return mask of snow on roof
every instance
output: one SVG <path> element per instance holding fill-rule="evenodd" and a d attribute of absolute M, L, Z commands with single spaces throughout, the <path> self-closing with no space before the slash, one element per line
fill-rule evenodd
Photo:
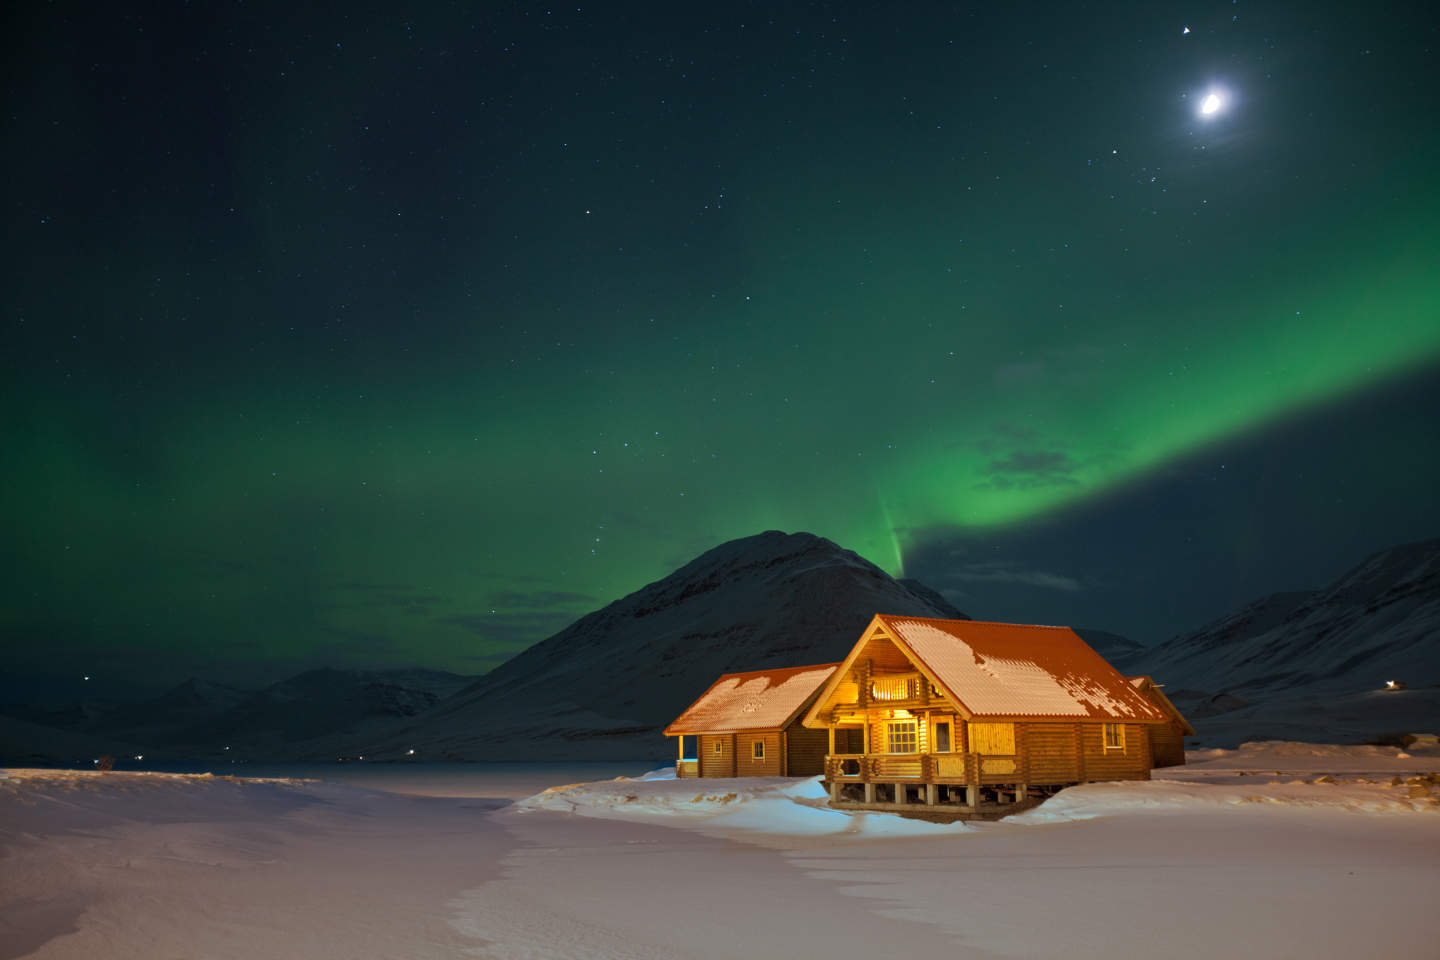
<path fill-rule="evenodd" d="M 666 735 L 730 732 L 781 728 L 787 725 L 814 694 L 825 684 L 839 664 L 825 664 L 721 675 L 708 690 L 665 730 Z"/>
<path fill-rule="evenodd" d="M 1158 723 L 1166 719 L 1159 709 L 1069 628 L 1062 627 L 882 616 L 878 619 L 930 669 L 936 678 L 972 715 L 1006 717 L 1081 717 Z"/>

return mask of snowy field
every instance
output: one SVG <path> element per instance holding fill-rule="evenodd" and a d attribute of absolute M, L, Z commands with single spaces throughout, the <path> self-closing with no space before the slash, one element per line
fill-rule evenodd
<path fill-rule="evenodd" d="M 1432 905 L 1440 872 L 1440 754 L 1381 748 L 1272 743 L 1191 753 L 1189 766 L 1159 771 L 1154 782 L 1074 787 L 1026 814 L 995 823 L 937 825 L 880 814 L 830 811 L 815 780 L 673 780 L 664 773 L 597 781 L 597 768 L 326 769 L 362 783 L 286 777 L 247 779 L 173 774 L 0 770 L 0 958 L 554 958 L 889 957 L 926 949 L 957 958 L 1276 957 L 1436 956 L 1440 919 Z"/>

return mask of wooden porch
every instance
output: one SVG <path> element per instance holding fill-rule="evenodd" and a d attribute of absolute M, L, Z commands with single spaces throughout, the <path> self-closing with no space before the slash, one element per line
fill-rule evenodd
<path fill-rule="evenodd" d="M 1031 808 L 1064 787 L 1060 784 L 1028 785 L 1012 759 L 949 753 L 904 755 L 882 754 L 832 754 L 826 756 L 824 782 L 831 806 L 838 809 L 875 810 L 940 821 L 996 819 Z"/>

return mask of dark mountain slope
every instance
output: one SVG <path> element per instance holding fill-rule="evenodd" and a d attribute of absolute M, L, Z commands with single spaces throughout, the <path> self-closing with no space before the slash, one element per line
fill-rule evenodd
<path fill-rule="evenodd" d="M 770 532 L 720 545 L 666 577 L 606 606 L 513 658 L 425 716 L 417 725 L 387 743 L 388 753 L 421 744 L 429 757 L 480 759 L 568 758 L 661 755 L 665 747 L 658 731 L 724 672 L 835 661 L 844 657 L 872 616 L 880 612 L 936 617 L 965 617 L 937 594 L 921 585 L 906 586 L 854 553 L 814 534 Z"/>

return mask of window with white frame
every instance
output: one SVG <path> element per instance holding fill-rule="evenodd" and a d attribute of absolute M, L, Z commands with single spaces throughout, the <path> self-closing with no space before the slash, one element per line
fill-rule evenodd
<path fill-rule="evenodd" d="M 720 755 L 723 751 L 723 741 L 719 740 L 715 740 L 713 747 L 713 754 Z"/>
<path fill-rule="evenodd" d="M 887 751 L 892 754 L 909 754 L 918 752 L 918 732 L 916 719 L 889 721 L 887 725 Z"/>
<path fill-rule="evenodd" d="M 1124 750 L 1124 725 L 1119 723 L 1104 723 L 1103 728 L 1103 744 L 1105 750 Z"/>

